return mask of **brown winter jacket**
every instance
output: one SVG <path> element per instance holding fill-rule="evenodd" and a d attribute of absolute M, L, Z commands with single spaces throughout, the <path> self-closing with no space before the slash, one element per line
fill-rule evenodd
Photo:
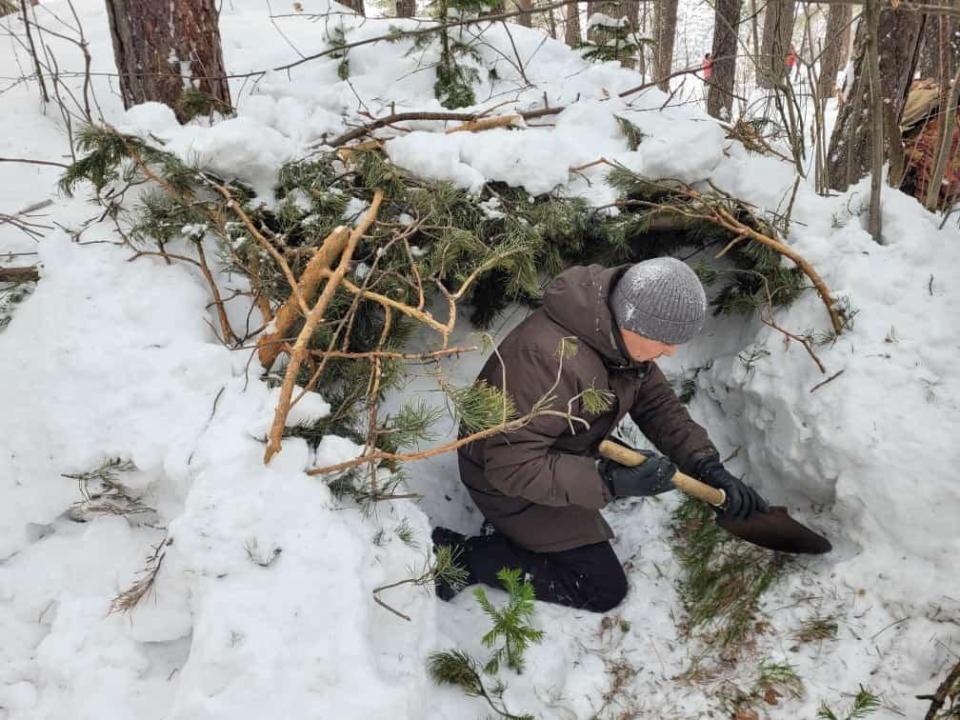
<path fill-rule="evenodd" d="M 559 348 L 564 338 L 576 338 L 576 352 L 564 358 L 552 408 L 566 412 L 568 401 L 590 387 L 611 392 L 615 400 L 610 410 L 592 417 L 577 399 L 573 404 L 573 414 L 590 422 L 590 429 L 559 416 L 539 416 L 521 429 L 466 445 L 459 450 L 460 477 L 480 510 L 496 529 L 527 549 L 543 552 L 565 550 L 610 539 L 614 535 L 598 510 L 613 498 L 596 469 L 597 447 L 628 412 L 646 437 L 688 473 L 702 457 L 717 454 L 705 431 L 691 419 L 658 367 L 651 362 L 637 364 L 628 359 L 608 305 L 609 293 L 627 267 L 611 268 L 595 265 L 567 269 L 547 288 L 543 305 L 511 332 L 487 362 L 477 379 L 505 389 L 522 416 L 554 386 L 560 365 Z"/>

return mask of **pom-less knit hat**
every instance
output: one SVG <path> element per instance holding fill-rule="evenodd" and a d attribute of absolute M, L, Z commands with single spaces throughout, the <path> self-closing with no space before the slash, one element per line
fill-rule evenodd
<path fill-rule="evenodd" d="M 682 344 L 692 339 L 701 330 L 706 310 L 706 298 L 704 288 L 695 273 L 684 263 L 672 257 L 663 257 L 637 263 L 625 272 L 615 286 L 610 297 L 610 306 L 620 330 L 628 330 L 657 341 L 673 345 Z"/>

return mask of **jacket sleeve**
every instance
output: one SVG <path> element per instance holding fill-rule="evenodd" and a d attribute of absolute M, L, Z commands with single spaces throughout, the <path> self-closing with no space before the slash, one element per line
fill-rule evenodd
<path fill-rule="evenodd" d="M 566 418 L 542 414 L 520 429 L 491 437 L 484 441 L 484 473 L 487 480 L 499 491 L 511 497 L 521 497 L 540 505 L 559 506 L 575 505 L 598 510 L 613 498 L 597 471 L 594 460 L 589 457 L 558 452 L 552 447 L 556 439 L 571 430 Z M 532 352 L 526 352 L 513 356 L 524 364 L 522 372 L 514 374 L 521 380 L 511 385 L 508 378 L 506 392 L 513 399 L 519 416 L 529 413 L 535 403 L 550 390 L 556 379 L 557 359 Z M 576 375 L 565 368 L 557 387 L 550 392 L 556 397 L 550 408 L 566 412 L 568 400 L 578 394 Z M 579 410 L 575 402 L 574 415 Z"/>
<path fill-rule="evenodd" d="M 666 455 L 685 473 L 693 474 L 700 461 L 707 457 L 718 455 L 718 451 L 710 440 L 705 429 L 694 421 L 678 398 L 658 366 L 651 362 L 651 370 L 643 382 L 634 406 L 630 411 L 631 417 L 646 437 L 652 441 L 659 451 Z"/>

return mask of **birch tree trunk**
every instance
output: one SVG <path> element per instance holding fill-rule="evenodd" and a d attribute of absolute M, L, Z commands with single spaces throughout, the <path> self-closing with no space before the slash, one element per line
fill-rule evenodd
<path fill-rule="evenodd" d="M 660 89 L 665 92 L 669 92 L 669 80 L 665 79 L 672 71 L 673 57 L 676 31 L 678 0 L 656 0 L 655 7 L 654 30 L 654 74 Z"/>
<path fill-rule="evenodd" d="M 891 165 L 889 173 L 891 184 L 899 184 L 903 169 L 903 146 L 899 128 L 900 117 L 914 70 L 917 45 L 922 22 L 920 14 L 903 7 L 896 9 L 885 6 L 880 11 L 878 39 L 879 49 L 879 68 L 883 114 L 885 158 Z M 828 171 L 831 188 L 842 191 L 865 176 L 871 168 L 872 122 L 870 109 L 869 78 L 867 72 L 866 27 L 862 20 L 857 27 L 853 72 L 845 81 L 845 89 L 848 99 L 841 109 L 834 127 L 828 155 Z"/>
<path fill-rule="evenodd" d="M 193 89 L 209 97 L 226 109 L 231 105 L 228 83 L 226 79 L 218 23 L 218 15 L 215 0 L 106 0 L 122 99 L 126 108 L 148 101 L 162 102 L 173 108 L 182 123 L 190 117 L 182 102 L 184 90 Z"/>
<path fill-rule="evenodd" d="M 736 59 L 738 43 L 738 32 L 740 13 L 740 0 L 716 0 L 715 13 L 715 24 L 712 49 L 713 69 L 707 100 L 707 112 L 717 118 L 730 117 L 733 103 L 733 94 L 736 72 Z"/>

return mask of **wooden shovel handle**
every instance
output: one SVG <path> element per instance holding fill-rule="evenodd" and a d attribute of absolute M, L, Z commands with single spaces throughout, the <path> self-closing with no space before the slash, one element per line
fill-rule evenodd
<path fill-rule="evenodd" d="M 726 496 L 723 490 L 708 485 L 692 477 L 678 471 L 672 478 L 673 484 L 684 493 L 706 502 L 716 507 L 722 507 L 726 501 Z M 604 457 L 627 467 L 633 467 L 641 464 L 648 458 L 641 453 L 608 440 L 600 442 L 599 452 Z"/>

